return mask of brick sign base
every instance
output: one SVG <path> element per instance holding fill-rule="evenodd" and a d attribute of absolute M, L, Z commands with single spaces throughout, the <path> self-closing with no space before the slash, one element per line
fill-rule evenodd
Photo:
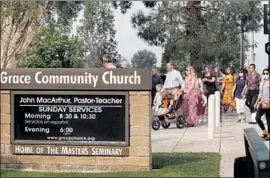
<path fill-rule="evenodd" d="M 63 171 L 68 172 L 91 172 L 114 171 L 150 171 L 152 163 L 151 151 L 150 124 L 150 108 L 149 104 L 150 100 L 150 92 L 129 92 L 130 101 L 129 105 L 130 121 L 130 147 L 91 147 L 89 146 L 85 147 L 81 146 L 79 147 L 63 145 L 11 145 L 11 118 L 10 113 L 11 109 L 10 102 L 10 91 L 6 90 L 1 90 L 1 165 L 1 169 L 14 169 L 31 170 L 61 172 Z M 98 155 L 93 154 L 93 150 L 97 150 Z M 76 154 L 70 154 L 75 152 L 69 150 L 77 150 Z M 83 152 L 84 150 L 84 154 L 80 154 Z"/>

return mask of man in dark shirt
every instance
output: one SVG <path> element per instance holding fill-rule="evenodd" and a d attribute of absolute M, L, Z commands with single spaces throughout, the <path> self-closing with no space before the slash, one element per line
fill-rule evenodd
<path fill-rule="evenodd" d="M 256 113 L 256 109 L 254 106 L 256 101 L 258 97 L 261 78 L 260 74 L 256 72 L 256 65 L 254 64 L 250 64 L 249 69 L 249 75 L 247 76 L 246 83 L 245 87 L 242 93 L 242 96 L 246 95 L 246 104 L 249 108 L 251 113 L 251 118 L 249 123 L 252 124 L 256 124 L 256 119 L 255 121 Z"/>
<path fill-rule="evenodd" d="M 154 67 L 151 72 L 152 74 L 152 93 L 151 91 L 152 97 L 152 103 L 150 104 L 153 104 L 153 101 L 155 97 L 156 91 L 157 93 L 156 89 L 156 85 L 159 84 L 163 84 L 163 81 L 161 77 L 157 74 L 157 71 Z"/>
<path fill-rule="evenodd" d="M 216 90 L 215 77 L 211 69 L 207 65 L 205 68 L 205 73 L 204 71 L 202 82 L 203 80 L 204 90 L 204 94 L 207 98 L 208 99 L 210 95 L 215 93 Z"/>

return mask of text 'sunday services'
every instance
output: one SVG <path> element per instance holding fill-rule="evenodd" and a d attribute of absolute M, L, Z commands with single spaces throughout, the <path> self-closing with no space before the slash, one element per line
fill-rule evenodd
<path fill-rule="evenodd" d="M 55 75 L 51 74 L 49 75 L 43 74 L 41 71 L 37 71 L 34 76 L 28 75 L 19 75 L 21 74 L 13 75 L 7 73 L 9 72 L 1 72 L 1 84 L 30 84 L 34 83 L 39 84 L 73 84 L 75 85 L 80 84 L 93 85 L 93 87 L 96 87 L 99 80 L 104 84 L 141 84 L 141 76 L 137 75 L 137 71 L 134 71 L 132 75 L 114 75 L 114 71 L 107 71 L 105 72 L 101 75 L 94 75 L 88 72 L 83 73 L 85 74 L 79 75 Z"/>

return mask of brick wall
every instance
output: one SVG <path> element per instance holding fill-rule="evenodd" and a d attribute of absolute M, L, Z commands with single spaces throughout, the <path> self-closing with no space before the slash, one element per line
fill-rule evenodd
<path fill-rule="evenodd" d="M 150 97 L 150 92 L 130 92 L 130 138 L 129 157 L 108 157 L 86 156 L 73 156 L 27 155 L 14 155 L 11 153 L 10 134 L 10 92 L 1 90 L 1 169 L 6 169 L 10 168 L 15 169 L 48 171 L 69 171 L 90 172 L 94 171 L 98 172 L 103 171 L 150 171 L 152 163 L 151 151 L 150 122 L 151 122 L 149 105 Z"/>

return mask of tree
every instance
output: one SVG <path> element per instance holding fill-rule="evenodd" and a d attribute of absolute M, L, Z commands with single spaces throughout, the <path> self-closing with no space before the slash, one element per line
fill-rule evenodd
<path fill-rule="evenodd" d="M 187 66 L 188 65 L 190 60 L 189 61 L 189 56 L 180 49 L 179 46 L 175 45 L 173 46 L 169 46 L 172 44 L 168 43 L 167 43 L 164 48 L 165 48 L 164 52 L 162 55 L 162 61 L 160 71 L 162 73 L 166 73 L 166 64 L 169 62 L 173 63 L 176 69 L 180 71 L 184 71 Z"/>
<path fill-rule="evenodd" d="M 33 68 L 75 68 L 84 67 L 83 56 L 84 51 L 82 47 L 84 43 L 76 37 L 70 37 L 63 33 L 56 27 L 50 27 L 44 26 L 39 28 L 35 37 L 22 59 L 18 64 L 18 67 Z"/>
<path fill-rule="evenodd" d="M 239 39 L 239 34 L 243 32 L 242 29 L 247 32 L 253 29 L 259 30 L 262 11 L 260 2 L 255 2 L 239 1 L 235 2 L 219 1 L 210 2 L 202 1 L 191 1 L 187 2 L 181 1 L 163 1 L 157 3 L 152 9 L 151 14 L 145 15 L 141 10 L 132 17 L 132 24 L 138 31 L 139 36 L 151 45 L 161 46 L 165 48 L 164 60 L 168 60 L 168 56 L 188 56 L 189 62 L 188 64 L 196 65 L 200 67 L 202 63 L 211 63 L 216 64 L 220 60 L 226 60 L 227 64 L 231 62 L 227 60 L 239 60 L 239 51 L 234 49 L 239 49 L 240 44 Z M 243 17 L 248 20 L 241 24 Z M 249 45 L 247 40 L 245 40 L 245 46 Z M 165 54 L 173 52 L 176 54 Z M 227 59 L 226 54 L 231 57 Z M 235 52 L 232 54 L 228 53 Z"/>
<path fill-rule="evenodd" d="M 18 58 L 22 55 L 30 43 L 32 39 L 35 35 L 35 30 L 38 26 L 40 21 L 43 17 L 43 16 L 47 2 L 35 2 L 29 1 L 25 2 L 13 1 L 7 2 L 1 2 L 1 68 L 12 67 L 17 64 L 14 62 L 16 61 L 15 57 Z"/>
<path fill-rule="evenodd" d="M 4 2 L 0 2 L 1 10 L 1 68 L 11 68 L 15 67 L 28 47 L 35 36 L 36 31 L 40 24 L 47 24 L 51 25 L 58 24 L 59 27 L 63 27 L 68 32 L 70 25 L 80 9 L 81 1 L 6 1 Z"/>
<path fill-rule="evenodd" d="M 116 32 L 114 29 L 114 18 L 113 13 L 111 9 L 111 3 L 104 1 L 87 1 L 84 5 L 84 18 L 82 22 L 83 24 L 78 30 L 79 34 L 84 40 L 84 44 L 86 49 L 86 53 L 85 60 L 88 67 L 100 67 L 102 63 L 101 64 L 101 59 L 102 55 L 106 54 L 110 54 L 114 59 L 117 55 L 117 43 L 115 40 L 115 36 Z"/>
<path fill-rule="evenodd" d="M 132 8 L 133 3 L 131 2 L 133 1 L 112 1 L 112 4 L 115 9 L 117 9 L 119 7 L 121 11 L 123 14 L 127 12 L 128 9 Z M 154 7 L 157 3 L 157 1 L 142 1 L 142 3 L 146 6 L 144 7 L 150 8 Z"/>
<path fill-rule="evenodd" d="M 131 61 L 134 68 L 150 68 L 155 67 L 157 60 L 156 55 L 152 52 L 145 49 L 146 50 L 137 51 L 139 52 L 135 53 Z"/>
<path fill-rule="evenodd" d="M 130 61 L 125 58 L 119 54 L 118 54 L 117 58 L 116 56 L 117 62 L 116 66 L 119 68 L 131 68 L 132 67 Z"/>

